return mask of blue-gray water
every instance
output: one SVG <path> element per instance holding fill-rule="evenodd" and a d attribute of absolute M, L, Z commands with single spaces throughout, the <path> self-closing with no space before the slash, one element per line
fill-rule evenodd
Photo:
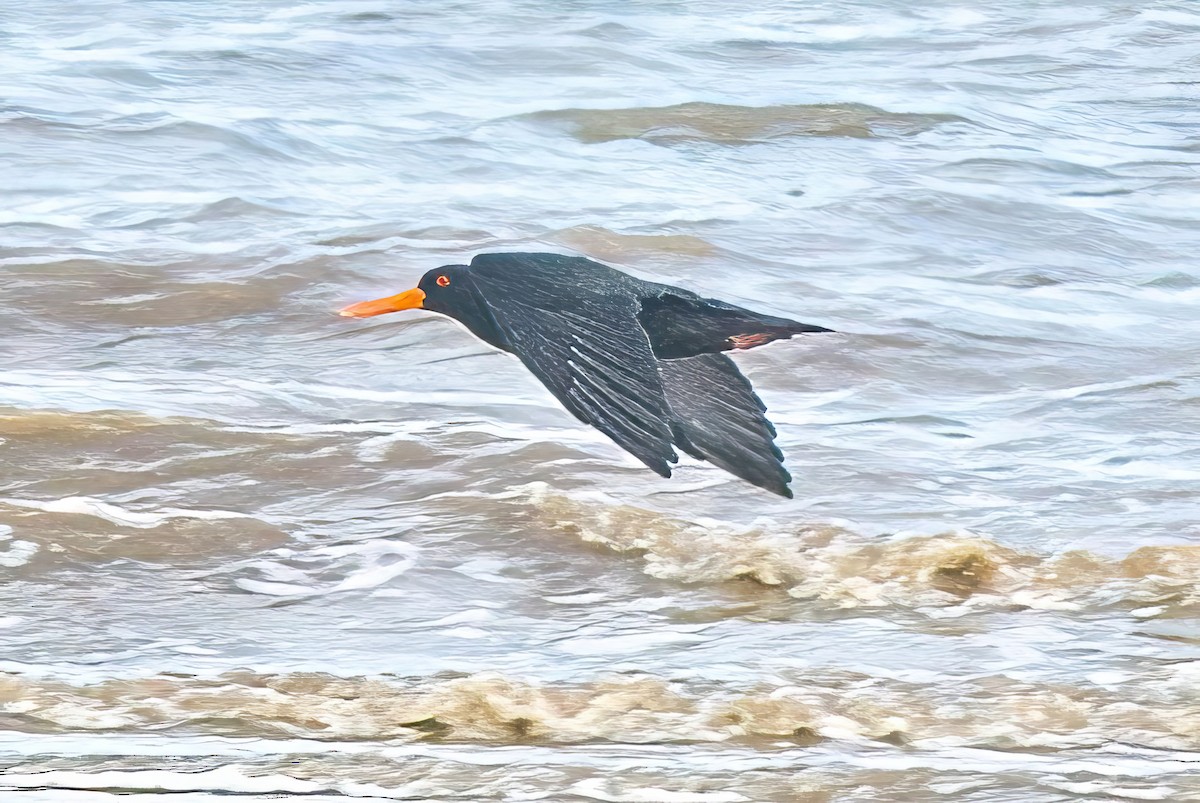
<path fill-rule="evenodd" d="M 1197 799 L 1200 740 L 1200 505 L 1200 124 L 1196 118 L 1200 9 L 1190 2 L 681 2 L 5 3 L 0 10 L 0 784 L 4 801 L 243 800 L 763 801 Z M 428 313 L 350 322 L 332 313 L 343 304 L 408 288 L 424 270 L 492 249 L 586 254 L 638 275 L 840 331 L 738 355 L 777 421 L 798 499 L 780 501 L 695 462 L 662 481 L 560 409 L 519 365 Z"/>

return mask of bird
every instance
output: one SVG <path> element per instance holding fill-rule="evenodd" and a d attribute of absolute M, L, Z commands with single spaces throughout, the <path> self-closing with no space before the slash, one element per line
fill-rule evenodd
<path fill-rule="evenodd" d="M 782 453 L 773 441 L 777 431 L 765 415 L 766 407 L 726 352 L 751 349 L 799 334 L 832 332 L 824 327 L 759 313 L 677 287 L 646 281 L 584 257 L 554 253 L 478 253 L 468 265 L 456 264 L 430 269 L 412 290 L 344 307 L 338 314 L 359 319 L 416 308 L 452 317 L 490 346 L 515 355 L 572 415 L 594 427 L 662 477 L 670 477 L 679 452 L 710 463 L 751 484 L 789 499 L 793 496 Z"/>

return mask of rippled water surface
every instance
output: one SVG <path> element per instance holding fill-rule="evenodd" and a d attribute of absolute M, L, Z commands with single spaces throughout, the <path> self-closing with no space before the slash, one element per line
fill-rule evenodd
<path fill-rule="evenodd" d="M 1192 2 L 627 2 L 6 2 L 0 21 L 0 787 L 5 801 L 280 799 L 626 801 L 630 802 L 1200 800 L 1200 505 L 1200 125 L 1196 117 L 1200 11 Z M 331 312 L 346 303 L 407 289 L 424 270 L 494 249 L 585 254 L 641 276 L 839 330 L 738 355 L 777 421 L 798 498 L 782 501 L 695 462 L 662 481 L 562 410 L 520 365 L 429 313 L 350 321 Z"/>

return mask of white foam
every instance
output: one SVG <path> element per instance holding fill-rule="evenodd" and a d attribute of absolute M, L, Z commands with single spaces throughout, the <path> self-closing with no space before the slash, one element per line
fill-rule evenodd
<path fill-rule="evenodd" d="M 302 567 L 269 560 L 257 561 L 254 565 L 263 578 L 238 578 L 233 581 L 236 586 L 252 593 L 274 596 L 311 596 L 376 588 L 408 571 L 415 563 L 416 547 L 401 541 L 379 539 L 319 548 L 303 553 L 294 553 L 290 550 L 280 550 L 279 554 L 295 563 L 306 564 Z M 344 576 L 339 582 L 326 584 L 313 583 L 307 565 L 322 573 L 332 571 Z"/>
<path fill-rule="evenodd" d="M 129 803 L 130 795 L 123 792 L 112 793 L 94 790 L 58 789 L 38 790 L 29 789 L 20 791 L 19 803 L 123 803 Z M 156 800 L 162 803 L 213 803 L 214 797 L 208 792 L 172 792 L 156 794 Z M 358 794 L 359 789 L 368 790 L 369 785 L 347 784 L 347 791 L 354 789 L 354 803 L 392 803 L 398 798 L 394 795 L 374 795 Z M 237 794 L 237 803 L 278 803 L 281 799 L 276 793 L 261 795 Z M 346 803 L 347 797 L 341 794 L 319 795 L 305 794 L 302 798 L 303 803 Z"/>
<path fill-rule="evenodd" d="M 0 498 L 0 503 L 52 513 L 68 513 L 94 516 L 118 525 L 144 529 L 157 527 L 173 519 L 188 519 L 211 520 L 251 518 L 245 514 L 220 510 L 194 510 L 170 507 L 144 512 L 134 511 L 90 497 L 69 497 L 47 502 L 10 498 Z"/>
<path fill-rule="evenodd" d="M 1176 9 L 1149 9 L 1139 13 L 1138 18 L 1145 21 L 1160 22 L 1172 26 L 1200 27 L 1200 15 L 1186 12 Z"/>
<path fill-rule="evenodd" d="M 93 773 L 61 770 L 33 773 L 6 773 L 0 783 L 6 787 L 21 789 L 41 789 L 57 787 L 76 790 L 89 789 L 147 789 L 167 791 L 203 791 L 257 793 L 285 793 L 307 794 L 322 791 L 322 784 L 277 774 L 251 776 L 235 766 L 225 766 L 216 769 L 198 772 L 176 772 L 165 770 L 102 771 Z"/>
<path fill-rule="evenodd" d="M 595 655 L 600 656 L 637 653 L 665 647 L 674 644 L 701 643 L 709 640 L 708 637 L 694 634 L 660 630 L 648 630 L 640 633 L 607 637 L 577 638 L 567 640 L 560 645 L 560 649 L 573 655 Z"/>
<path fill-rule="evenodd" d="M 362 569 L 353 573 L 328 590 L 334 592 L 371 588 L 381 585 L 409 570 L 415 562 L 416 548 L 404 542 L 391 540 L 375 540 L 369 542 L 338 546 L 314 550 L 311 554 L 336 558 L 347 558 L 360 561 L 367 565 Z M 401 560 L 384 560 L 387 556 L 400 555 Z"/>
<path fill-rule="evenodd" d="M 580 592 L 574 594 L 543 596 L 542 599 L 553 604 L 566 605 L 589 605 L 604 601 L 608 599 L 610 595 L 600 592 Z"/>
<path fill-rule="evenodd" d="M 162 293 L 141 293 L 124 296 L 116 296 L 77 302 L 76 303 L 82 306 L 94 306 L 121 305 L 141 303 L 161 299 L 165 297 Z"/>
<path fill-rule="evenodd" d="M 10 540 L 5 551 L 0 551 L 0 567 L 15 568 L 27 564 L 40 549 L 37 543 L 21 540 Z"/>
<path fill-rule="evenodd" d="M 238 578 L 233 582 L 236 586 L 252 593 L 274 596 L 295 596 L 316 593 L 314 588 L 306 585 L 281 583 L 242 578 Z"/>
<path fill-rule="evenodd" d="M 750 799 L 738 793 L 725 791 L 703 792 L 684 792 L 649 786 L 618 793 L 606 791 L 609 780 L 594 777 L 577 782 L 568 788 L 569 792 L 581 796 L 610 803 L 737 803 Z"/>
<path fill-rule="evenodd" d="M 1101 795 L 1138 800 L 1162 800 L 1175 799 L 1178 790 L 1172 787 L 1161 785 L 1147 788 L 1133 787 L 1121 787 L 1105 781 L 1058 782 L 1050 781 L 1050 785 L 1076 795 Z"/>
<path fill-rule="evenodd" d="M 446 630 L 443 634 L 450 637 L 468 639 L 480 639 L 492 635 L 487 631 L 479 628 L 467 627 L 459 627 Z"/>
<path fill-rule="evenodd" d="M 448 615 L 436 620 L 424 623 L 426 627 L 440 626 L 456 624 L 473 623 L 491 621 L 495 619 L 495 614 L 486 609 L 480 608 L 475 608 Z"/>

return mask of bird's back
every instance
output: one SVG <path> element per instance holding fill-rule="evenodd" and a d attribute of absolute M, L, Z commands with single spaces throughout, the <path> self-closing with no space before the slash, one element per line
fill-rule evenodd
<path fill-rule="evenodd" d="M 544 253 L 513 252 L 505 253 L 480 254 L 471 261 L 470 270 L 492 285 L 519 286 L 527 302 L 543 308 L 547 303 L 560 305 L 564 309 L 569 309 L 575 300 L 617 295 L 636 295 L 651 284 L 610 267 L 583 257 Z"/>

